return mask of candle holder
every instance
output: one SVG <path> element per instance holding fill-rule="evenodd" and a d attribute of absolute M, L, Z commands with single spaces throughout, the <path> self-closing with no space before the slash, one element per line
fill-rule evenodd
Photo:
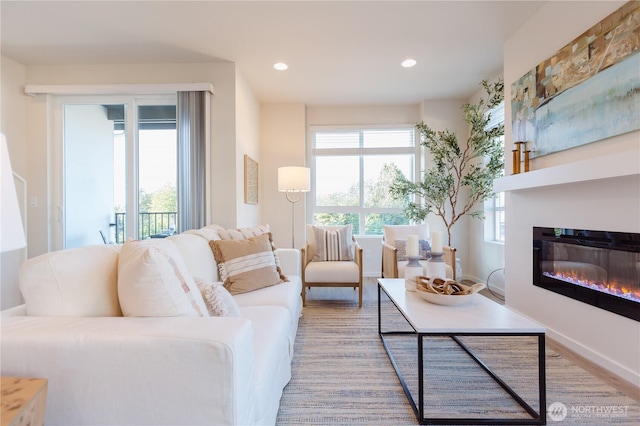
<path fill-rule="evenodd" d="M 513 152 L 514 162 L 514 174 L 518 174 L 522 172 L 522 169 L 521 164 L 523 152 L 526 148 L 526 141 L 517 141 L 516 143 L 515 141 L 516 148 Z"/>
<path fill-rule="evenodd" d="M 416 291 L 416 277 L 423 274 L 423 266 L 419 262 L 419 257 L 411 257 L 407 256 L 408 262 L 404 269 L 405 287 L 406 291 Z"/>
<path fill-rule="evenodd" d="M 531 150 L 525 150 L 524 153 L 524 172 L 528 172 L 530 169 L 530 156 Z"/>
<path fill-rule="evenodd" d="M 443 258 L 442 260 L 443 253 L 436 253 L 432 252 L 431 257 L 427 260 L 426 265 L 426 274 L 428 278 L 432 280 L 436 278 L 446 279 L 446 264 Z"/>

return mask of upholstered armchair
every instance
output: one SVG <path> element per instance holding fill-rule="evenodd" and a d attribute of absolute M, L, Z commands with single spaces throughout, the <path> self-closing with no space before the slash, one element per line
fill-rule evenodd
<path fill-rule="evenodd" d="M 408 262 L 404 251 L 405 245 L 409 235 L 417 235 L 419 240 L 425 240 L 431 243 L 431 239 L 428 224 L 421 224 L 419 225 L 390 225 L 384 226 L 384 230 L 382 244 L 382 278 L 399 278 L 404 276 L 404 268 Z M 456 249 L 445 245 L 443 248 L 444 253 L 443 258 L 446 264 L 446 277 L 450 279 L 456 280 Z M 426 258 L 419 261 L 425 268 Z M 426 267 L 424 272 L 426 275 Z"/>
<path fill-rule="evenodd" d="M 302 265 L 301 269 L 303 306 L 306 305 L 306 289 L 312 287 L 352 287 L 359 290 L 358 298 L 360 307 L 362 307 L 363 281 L 362 256 L 362 249 L 352 235 L 351 225 L 341 226 L 328 226 L 318 227 L 307 224 L 307 241 L 301 251 Z"/>

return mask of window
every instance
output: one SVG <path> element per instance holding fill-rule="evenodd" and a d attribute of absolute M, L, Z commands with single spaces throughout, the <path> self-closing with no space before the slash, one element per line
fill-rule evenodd
<path fill-rule="evenodd" d="M 496 193 L 496 196 L 485 201 L 484 209 L 485 215 L 485 241 L 504 243 L 505 239 L 505 197 L 504 192 Z M 490 111 L 491 118 L 487 126 L 489 129 L 504 124 L 504 101 Z M 501 140 L 504 150 L 504 135 Z"/>
<path fill-rule="evenodd" d="M 312 207 L 313 223 L 321 225 L 344 224 L 352 223 L 354 235 L 381 235 L 383 225 L 394 224 L 409 224 L 402 211 L 402 201 L 396 201 L 388 194 L 388 187 L 399 173 L 415 178 L 419 166 L 417 162 L 419 149 L 415 142 L 415 130 L 413 126 L 370 128 L 337 128 L 315 127 L 311 129 L 310 139 L 312 159 Z"/>

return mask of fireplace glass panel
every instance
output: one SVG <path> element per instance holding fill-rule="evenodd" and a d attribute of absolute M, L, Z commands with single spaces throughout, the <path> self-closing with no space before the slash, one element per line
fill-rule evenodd
<path fill-rule="evenodd" d="M 640 234 L 560 228 L 549 228 L 533 227 L 533 269 L 534 285 L 627 317 L 640 321 Z"/>

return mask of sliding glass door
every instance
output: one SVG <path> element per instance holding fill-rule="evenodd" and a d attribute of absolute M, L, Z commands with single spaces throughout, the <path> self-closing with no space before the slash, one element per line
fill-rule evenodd
<path fill-rule="evenodd" d="M 175 232 L 177 217 L 177 152 L 175 96 L 125 97 L 105 97 L 84 96 L 80 97 L 62 97 L 58 99 L 62 125 L 60 142 L 56 145 L 54 156 L 62 167 L 54 167 L 54 184 L 53 198 L 56 208 L 53 242 L 54 249 L 68 248 L 107 243 L 122 243 L 128 238 L 140 239 L 165 237 Z"/>

